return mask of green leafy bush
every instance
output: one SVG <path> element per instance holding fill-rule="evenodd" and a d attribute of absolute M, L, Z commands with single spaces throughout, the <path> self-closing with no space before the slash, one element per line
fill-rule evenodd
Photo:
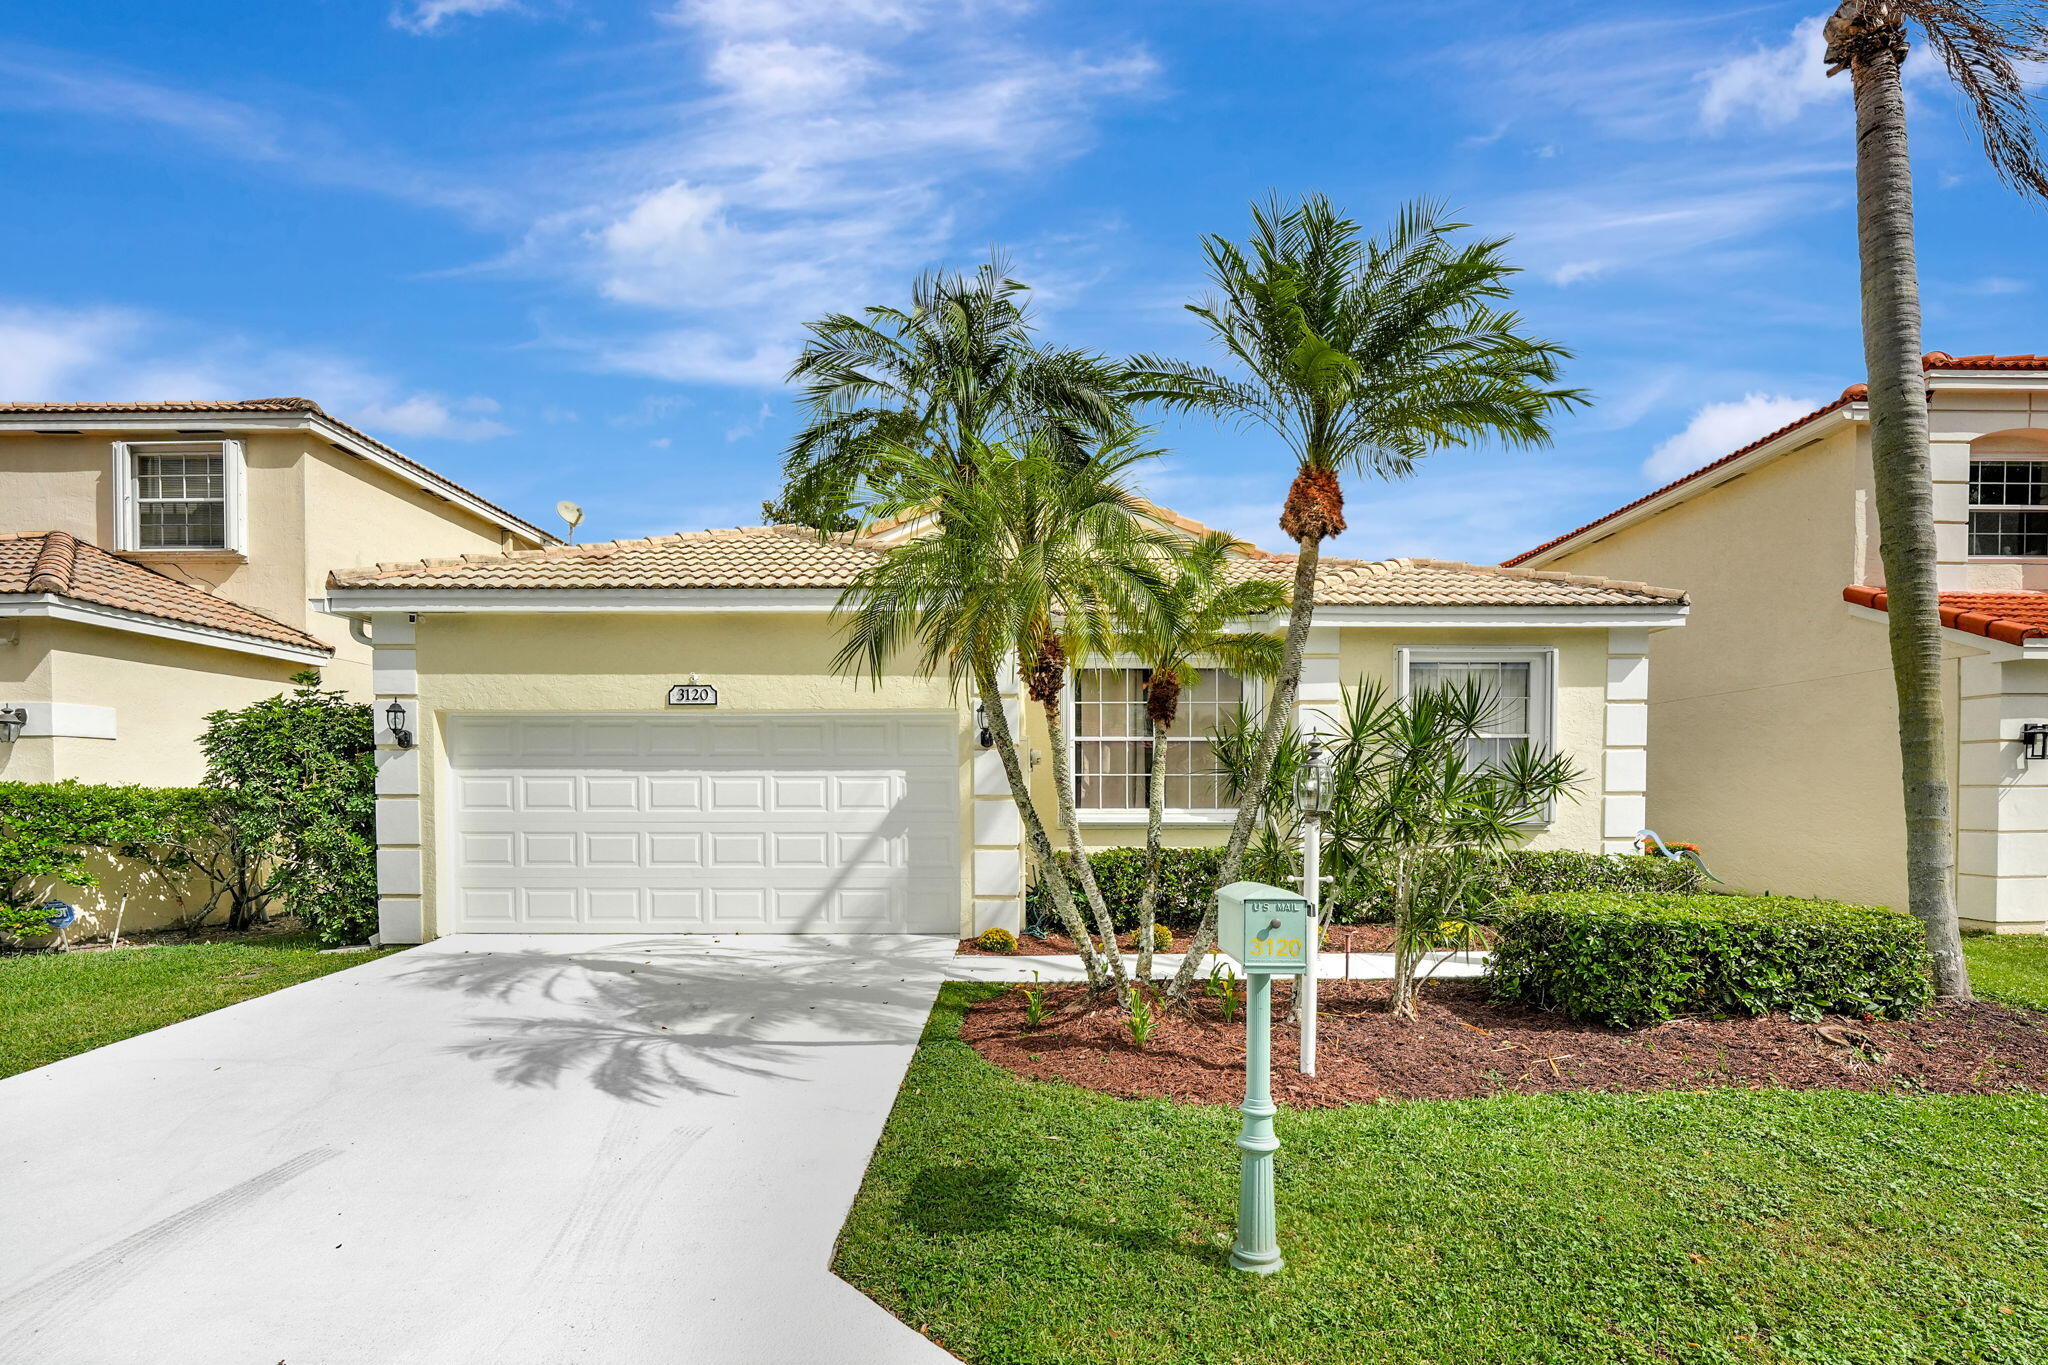
<path fill-rule="evenodd" d="M 1160 883 L 1155 913 L 1157 924 L 1185 930 L 1194 928 L 1218 886 L 1223 851 L 1222 847 L 1162 848 Z M 1144 849 L 1121 847 L 1091 851 L 1089 861 L 1118 932 L 1136 928 L 1144 875 Z M 1052 921 L 1051 895 L 1035 881 L 1027 893 L 1026 909 L 1030 921 L 1040 923 Z"/>
<path fill-rule="evenodd" d="M 1155 952 L 1168 952 L 1172 950 L 1174 937 L 1171 929 L 1163 923 L 1155 923 L 1153 927 L 1153 947 Z"/>
<path fill-rule="evenodd" d="M 978 947 L 987 953 L 1010 954 L 1017 950 L 1017 939 L 1009 931 L 1000 927 L 992 927 L 983 931 L 975 940 Z"/>
<path fill-rule="evenodd" d="M 32 936 L 47 932 L 42 904 L 62 886 L 90 889 L 100 885 L 99 869 L 106 857 L 139 857 L 155 868 L 176 865 L 175 843 L 206 823 L 199 813 L 208 794 L 202 790 L 90 784 L 67 780 L 53 783 L 0 783 L 0 933 L 11 937 Z"/>
<path fill-rule="evenodd" d="M 374 726 L 369 705 L 348 701 L 342 693 L 320 690 L 318 673 L 306 672 L 294 676 L 295 690 L 238 710 L 212 713 L 202 740 L 211 788 L 234 794 L 236 829 L 247 842 L 272 849 L 279 872 L 274 892 L 287 909 L 303 917 L 324 943 L 361 943 L 376 927 Z"/>
<path fill-rule="evenodd" d="M 1508 905 L 1487 974 L 1495 998 L 1625 1027 L 1660 1021 L 1682 1014 L 1761 1014 L 1780 1009 L 1805 1020 L 1827 1013 L 1904 1017 L 1925 1003 L 1931 991 L 1924 937 L 1919 923 L 1890 909 L 1778 896 L 1647 895 L 1584 892 L 1526 896 Z"/>

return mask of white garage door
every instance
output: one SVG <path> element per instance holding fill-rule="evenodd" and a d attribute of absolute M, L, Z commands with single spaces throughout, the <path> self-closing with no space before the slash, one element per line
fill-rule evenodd
<path fill-rule="evenodd" d="M 956 724 L 948 717 L 808 716 L 456 717 L 449 725 L 457 929 L 469 932 L 958 932 Z"/>

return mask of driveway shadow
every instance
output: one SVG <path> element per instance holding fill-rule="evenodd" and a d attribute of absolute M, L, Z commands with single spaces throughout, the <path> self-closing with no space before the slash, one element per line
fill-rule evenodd
<path fill-rule="evenodd" d="M 720 1082 L 740 1078 L 799 1080 L 797 1060 L 815 1049 L 915 1042 L 943 960 L 886 937 L 861 946 L 827 938 L 749 943 L 746 936 L 672 936 L 597 943 L 588 948 L 514 946 L 420 955 L 399 978 L 408 986 L 453 992 L 505 1008 L 464 1020 L 474 1036 L 446 1050 L 490 1066 L 501 1081 L 519 1087 L 556 1087 L 579 1080 L 620 1099 L 647 1104 L 675 1094 L 715 1096 L 732 1093 Z"/>

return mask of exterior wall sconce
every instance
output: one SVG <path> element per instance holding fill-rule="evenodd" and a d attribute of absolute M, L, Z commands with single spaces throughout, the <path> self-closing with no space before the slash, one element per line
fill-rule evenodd
<path fill-rule="evenodd" d="M 2023 748 L 2023 757 L 2027 762 L 2048 759 L 2048 724 L 2038 723 L 2029 723 L 2022 726 L 2020 737 Z"/>
<path fill-rule="evenodd" d="M 16 706 L 12 707 L 0 706 L 0 743 L 12 744 L 16 741 L 27 721 L 26 707 Z"/>
<path fill-rule="evenodd" d="M 975 709 L 974 717 L 977 734 L 977 743 L 981 749 L 994 748 L 995 740 L 985 703 L 977 702 Z"/>
<path fill-rule="evenodd" d="M 406 726 L 407 714 L 402 704 L 394 699 L 385 712 L 389 730 L 397 746 L 403 749 L 412 747 L 414 742 L 413 732 Z"/>

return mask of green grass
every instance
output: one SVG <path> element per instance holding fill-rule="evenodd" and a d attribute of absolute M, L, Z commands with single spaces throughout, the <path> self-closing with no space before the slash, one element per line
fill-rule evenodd
<path fill-rule="evenodd" d="M 11 1075 L 288 986 L 361 964 L 380 953 L 322 954 L 310 932 L 204 943 L 158 946 L 102 952 L 0 957 L 0 1076 Z"/>
<path fill-rule="evenodd" d="M 2030 935 L 1971 935 L 1964 938 L 1964 949 L 1973 989 L 1979 997 L 2004 1004 L 2048 1011 L 2048 936 Z"/>
<path fill-rule="evenodd" d="M 993 987 L 952 985 L 942 994 L 842 1236 L 835 1269 L 853 1284 L 975 1365 L 1108 1362 L 1582 1365 L 1586 1362 L 2036 1362 L 2048 1360 L 2048 1107 L 2043 1097 L 1961 1097 L 1793 1091 L 1521 1096 L 1282 1113 L 1279 1193 L 1284 1272 L 1263 1281 L 1225 1268 L 1236 1190 L 1233 1110 L 1117 1100 L 1063 1085 L 1028 1083 L 984 1062 L 957 1038 L 962 1007 Z"/>

